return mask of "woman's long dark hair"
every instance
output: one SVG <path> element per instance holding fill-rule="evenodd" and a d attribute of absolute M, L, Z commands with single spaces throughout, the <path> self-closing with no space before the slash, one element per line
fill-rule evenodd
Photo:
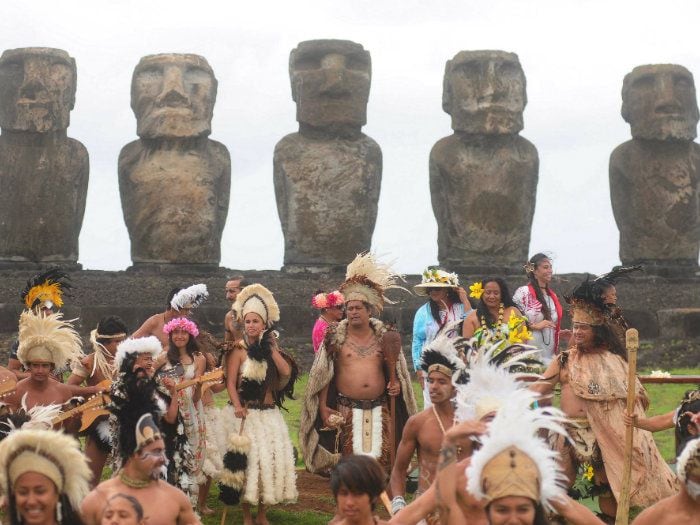
<path fill-rule="evenodd" d="M 548 303 L 545 299 L 544 294 L 533 272 L 527 272 L 529 283 L 533 287 L 537 299 L 542 306 L 542 310 L 541 310 L 545 320 L 552 320 L 551 310 L 550 309 Z M 537 268 L 540 263 L 546 260 L 549 261 L 549 257 L 542 253 L 538 253 L 529 258 L 529 263 L 533 264 L 535 269 Z"/>
<path fill-rule="evenodd" d="M 440 309 L 438 304 L 430 298 L 429 303 L 432 316 L 438 324 L 442 323 L 440 316 Z M 448 288 L 447 297 L 448 301 L 452 304 L 460 303 L 461 301 L 458 294 L 454 288 Z"/>
<path fill-rule="evenodd" d="M 167 353 L 167 358 L 170 364 L 173 365 L 180 363 L 180 354 L 178 349 L 175 345 L 172 340 L 172 331 L 169 335 L 169 345 Z M 194 360 L 194 356 L 199 350 L 199 346 L 196 340 L 189 332 L 189 339 L 185 349 L 188 356 Z"/>
<path fill-rule="evenodd" d="M 59 523 L 62 525 L 84 525 L 79 513 L 72 507 L 68 498 L 65 494 L 60 494 L 58 500 L 61 506 L 61 512 L 62 518 Z M 22 525 L 23 522 L 18 519 L 18 512 L 15 501 L 15 497 L 11 490 L 8 500 L 7 513 L 11 525 Z"/>
<path fill-rule="evenodd" d="M 501 295 L 501 303 L 503 304 L 504 310 L 509 307 L 517 307 L 513 301 L 506 282 L 501 277 L 487 277 L 481 280 L 482 287 L 485 287 L 487 283 L 494 282 L 498 284 Z M 484 317 L 488 326 L 493 326 L 497 320 L 492 317 L 482 298 L 479 301 L 477 308 L 477 319 Z"/>

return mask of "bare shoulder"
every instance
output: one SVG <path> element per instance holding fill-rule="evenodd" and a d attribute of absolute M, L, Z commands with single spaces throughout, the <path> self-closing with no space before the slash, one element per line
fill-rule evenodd
<path fill-rule="evenodd" d="M 632 525 L 662 525 L 665 523 L 671 523 L 675 521 L 668 518 L 673 518 L 673 501 L 677 496 L 672 496 L 667 498 L 666 498 L 647 508 L 638 515 L 632 523 Z"/>
<path fill-rule="evenodd" d="M 504 319 L 509 319 L 511 314 L 514 314 L 521 317 L 522 313 L 518 308 L 514 306 L 509 306 L 511 307 L 507 307 L 504 311 Z"/>
<path fill-rule="evenodd" d="M 90 521 L 93 516 L 99 516 L 104 505 L 114 491 L 115 480 L 111 479 L 102 482 L 86 495 L 81 504 L 81 513 Z"/>

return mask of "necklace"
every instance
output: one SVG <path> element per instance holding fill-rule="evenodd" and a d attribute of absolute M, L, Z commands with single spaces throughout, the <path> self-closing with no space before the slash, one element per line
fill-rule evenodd
<path fill-rule="evenodd" d="M 128 487 L 136 489 L 144 488 L 150 485 L 153 480 L 149 479 L 150 480 L 140 480 L 132 478 L 126 475 L 123 470 L 119 470 L 119 476 L 120 480 Z"/>
<path fill-rule="evenodd" d="M 353 342 L 349 336 L 346 341 L 348 345 L 352 348 L 359 357 L 366 357 L 370 355 L 375 351 L 378 346 L 375 336 L 372 336 L 368 343 L 356 343 L 354 340 Z"/>
<path fill-rule="evenodd" d="M 445 428 L 440 418 L 434 405 L 431 405 L 432 410 L 438 422 L 438 423 L 443 435 L 444 436 L 446 432 Z"/>
<path fill-rule="evenodd" d="M 491 328 L 495 328 L 494 338 L 500 339 L 502 335 L 501 329 L 503 323 L 504 303 L 499 304 L 498 316 L 496 324 Z M 482 315 L 480 321 L 481 319 L 481 327 L 485 330 L 489 330 L 489 327 L 487 326 L 486 319 L 484 315 Z"/>

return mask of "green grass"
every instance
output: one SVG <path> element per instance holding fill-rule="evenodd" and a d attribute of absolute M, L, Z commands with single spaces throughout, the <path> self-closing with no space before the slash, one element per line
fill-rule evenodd
<path fill-rule="evenodd" d="M 651 401 L 647 416 L 655 415 L 667 412 L 676 408 L 682 398 L 685 391 L 693 388 L 693 385 L 646 385 Z M 268 514 L 271 523 L 278 523 L 288 525 L 319 525 L 327 523 L 332 515 L 314 512 L 299 512 L 285 511 L 283 506 L 272 508 Z M 295 400 L 284 402 L 288 412 L 282 412 L 289 429 L 293 445 L 298 449 L 298 432 L 302 398 L 308 381 L 308 374 L 303 374 L 295 386 Z M 664 458 L 669 462 L 675 460 L 675 450 L 674 433 L 672 429 L 666 431 L 655 433 L 654 438 Z M 222 506 L 218 500 L 218 490 L 214 484 L 209 497 L 209 506 L 217 510 L 217 514 L 204 518 L 204 524 L 209 525 L 219 525 L 221 517 Z M 229 508 L 226 524 L 238 523 L 242 522 L 242 514 L 239 508 Z M 670 371 L 673 375 L 700 374 L 700 369 L 674 369 Z M 216 406 L 223 407 L 229 400 L 225 391 L 215 395 Z M 413 388 L 420 410 L 423 404 L 422 393 L 417 382 L 413 382 Z M 597 503 L 591 499 L 582 502 L 593 509 L 597 510 Z M 296 466 L 303 469 L 303 461 L 300 457 Z M 648 373 L 648 370 L 641 370 L 640 374 Z M 328 497 L 331 498 L 330 487 Z"/>

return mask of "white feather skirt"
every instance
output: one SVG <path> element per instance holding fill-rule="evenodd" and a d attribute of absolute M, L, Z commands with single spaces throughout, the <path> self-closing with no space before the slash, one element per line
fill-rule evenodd
<path fill-rule="evenodd" d="M 221 410 L 213 406 L 204 406 L 204 416 L 206 429 L 205 454 L 204 462 L 202 468 L 205 475 L 210 478 L 216 480 L 220 477 L 223 467 L 222 458 L 226 451 L 226 441 L 227 435 L 224 429 L 222 419 Z"/>
<path fill-rule="evenodd" d="M 287 426 L 278 408 L 264 410 L 249 409 L 243 433 L 251 439 L 251 447 L 248 457 L 248 467 L 246 471 L 246 482 L 244 491 L 241 497 L 241 501 L 254 505 L 258 504 L 273 505 L 296 502 L 298 495 L 296 484 L 296 473 L 292 445 Z M 235 418 L 232 405 L 228 405 L 222 409 L 222 418 L 226 435 L 240 430 L 241 419 Z M 221 450 L 223 458 L 225 446 Z"/>

